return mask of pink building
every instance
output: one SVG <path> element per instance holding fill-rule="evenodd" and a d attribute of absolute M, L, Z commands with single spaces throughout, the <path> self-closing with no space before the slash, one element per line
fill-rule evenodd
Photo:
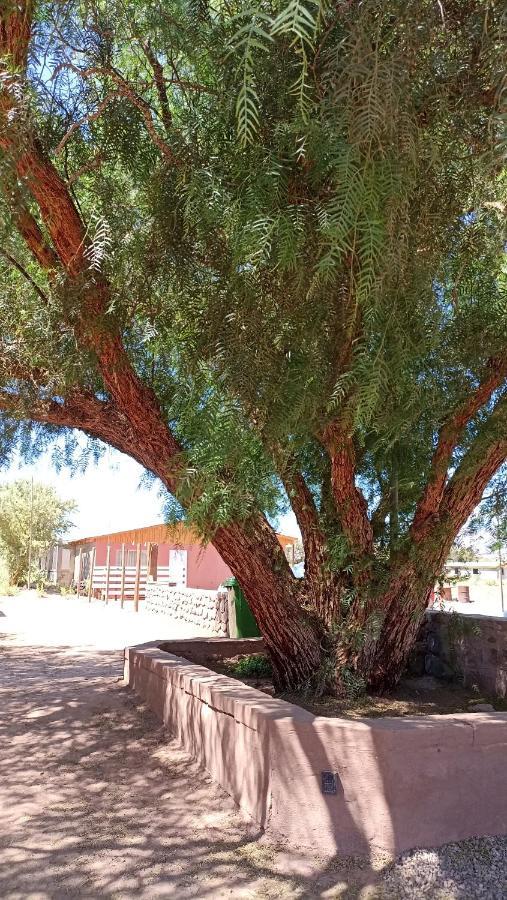
<path fill-rule="evenodd" d="M 176 526 L 157 525 L 115 533 L 86 537 L 68 544 L 73 553 L 73 580 L 76 585 L 85 585 L 92 595 L 106 599 L 134 600 L 136 604 L 144 598 L 146 581 L 151 580 L 177 587 L 216 590 L 232 573 L 212 544 L 203 545 L 193 530 L 185 525 L 180 524 Z M 293 561 L 295 538 L 278 535 L 289 561 Z"/>

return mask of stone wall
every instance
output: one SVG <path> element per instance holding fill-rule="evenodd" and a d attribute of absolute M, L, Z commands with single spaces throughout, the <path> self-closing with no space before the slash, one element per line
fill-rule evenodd
<path fill-rule="evenodd" d="M 475 684 L 479 689 L 503 698 L 507 696 L 507 618 L 463 615 L 452 613 L 428 611 L 421 629 L 418 642 L 409 664 L 409 671 L 415 675 L 426 674 L 445 679 L 462 678 L 466 687 L 471 687 Z"/>
<path fill-rule="evenodd" d="M 164 614 L 196 626 L 207 632 L 221 636 L 228 636 L 228 611 L 227 592 L 223 592 L 197 589 L 177 588 L 155 582 L 148 582 L 146 586 L 146 596 L 143 608 L 146 612 Z"/>

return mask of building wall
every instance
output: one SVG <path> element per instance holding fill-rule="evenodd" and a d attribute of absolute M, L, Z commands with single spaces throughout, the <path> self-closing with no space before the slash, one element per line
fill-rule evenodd
<path fill-rule="evenodd" d="M 222 582 L 231 576 L 231 571 L 211 543 L 205 546 L 189 542 L 168 544 L 158 544 L 157 568 L 161 569 L 169 566 L 171 550 L 187 550 L 187 572 L 186 587 L 207 590 L 216 590 Z M 94 564 L 96 568 L 106 567 L 108 540 L 100 540 L 95 545 L 95 560 Z M 110 542 L 110 567 L 117 566 L 123 544 L 116 542 Z M 92 545 L 83 544 L 83 568 L 87 567 L 82 579 L 88 575 L 88 564 Z M 125 542 L 125 550 L 135 553 L 138 544 Z M 142 570 L 145 574 L 146 564 L 143 560 Z M 146 545 L 141 545 L 142 552 L 146 553 Z M 75 548 L 76 558 L 79 552 L 79 548 Z"/>
<path fill-rule="evenodd" d="M 73 554 L 71 549 L 60 544 L 55 544 L 50 547 L 42 556 L 39 561 L 41 569 L 45 571 L 48 580 L 54 584 L 69 586 L 72 580 L 73 574 Z"/>
<path fill-rule="evenodd" d="M 205 547 L 195 545 L 188 545 L 188 575 L 187 586 L 191 588 L 210 589 L 215 589 L 233 574 L 214 547 L 210 543 Z"/>

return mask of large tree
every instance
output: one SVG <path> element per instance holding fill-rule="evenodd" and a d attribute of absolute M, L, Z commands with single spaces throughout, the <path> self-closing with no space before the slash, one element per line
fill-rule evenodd
<path fill-rule="evenodd" d="M 280 687 L 325 684 L 339 689 L 351 674 L 378 690 L 394 684 L 401 673 L 434 580 L 456 535 L 507 454 L 507 321 L 502 263 L 505 186 L 503 171 L 505 5 L 487 0 L 349 0 L 333 4 L 311 0 L 115 2 L 0 0 L 1 293 L 3 452 L 20 442 L 28 455 L 61 430 L 77 429 L 130 455 L 161 480 L 184 513 L 214 545 L 239 579 L 261 627 Z M 268 522 L 284 502 L 290 504 L 302 529 L 306 577 L 295 580 Z"/>

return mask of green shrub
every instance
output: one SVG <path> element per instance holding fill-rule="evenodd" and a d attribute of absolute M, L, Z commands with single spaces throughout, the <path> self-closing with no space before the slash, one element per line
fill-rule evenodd
<path fill-rule="evenodd" d="M 241 658 L 232 668 L 233 673 L 242 677 L 271 677 L 272 673 L 271 663 L 265 655 L 261 654 L 252 654 Z"/>
<path fill-rule="evenodd" d="M 19 592 L 19 587 L 10 581 L 8 568 L 4 559 L 0 555 L 0 596 L 16 596 Z"/>
<path fill-rule="evenodd" d="M 7 596 L 16 596 L 19 592 L 20 588 L 16 585 L 7 584 L 5 587 L 0 587 L 0 594 L 3 594 Z"/>

